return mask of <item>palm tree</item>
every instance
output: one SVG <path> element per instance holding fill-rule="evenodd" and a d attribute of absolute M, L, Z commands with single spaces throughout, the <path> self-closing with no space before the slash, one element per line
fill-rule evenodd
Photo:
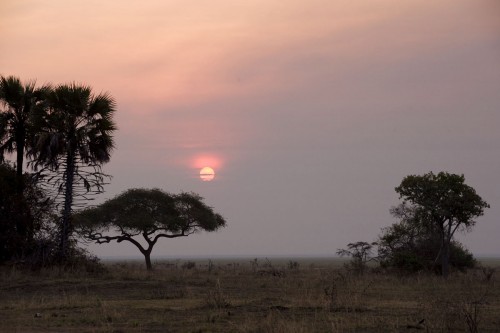
<path fill-rule="evenodd" d="M 42 165 L 57 173 L 60 180 L 58 191 L 62 196 L 63 201 L 62 218 L 60 226 L 59 253 L 61 261 L 67 259 L 69 244 L 69 240 L 72 230 L 70 220 L 75 196 L 82 184 L 87 193 L 93 185 L 100 186 L 102 180 L 101 165 L 109 161 L 111 152 L 114 147 L 112 133 L 116 128 L 112 118 L 115 111 L 115 101 L 109 94 L 105 93 L 94 95 L 90 87 L 73 83 L 68 85 L 58 85 L 49 96 L 49 109 L 43 118 L 38 119 L 40 131 L 36 138 L 36 144 L 33 148 L 32 153 L 37 165 Z M 83 171 L 89 167 L 95 172 Z M 90 181 L 88 177 L 94 177 L 94 182 Z"/>
<path fill-rule="evenodd" d="M 16 150 L 16 173 L 18 185 L 18 193 L 22 193 L 23 187 L 23 168 L 24 156 L 30 145 L 30 137 L 35 134 L 32 122 L 34 115 L 45 107 L 46 98 L 51 89 L 50 85 L 45 85 L 39 88 L 35 88 L 35 81 L 29 81 L 23 84 L 18 77 L 10 76 L 6 77 L 0 76 L 0 102 L 7 108 L 0 115 L 0 162 L 4 161 L 5 153 L 12 153 Z"/>
<path fill-rule="evenodd" d="M 33 119 L 35 115 L 45 107 L 45 99 L 51 89 L 50 85 L 45 85 L 39 88 L 35 88 L 35 81 L 28 81 L 23 84 L 18 77 L 10 76 L 0 76 L 0 104 L 4 107 L 0 114 L 0 162 L 4 162 L 6 153 L 16 153 L 16 159 L 15 196 L 12 200 L 18 204 L 17 213 L 20 215 L 14 219 L 16 222 L 16 228 L 19 238 L 25 242 L 28 242 L 33 239 L 34 229 L 33 220 L 29 218 L 21 218 L 27 214 L 23 206 L 24 199 L 25 179 L 23 176 L 23 167 L 25 154 L 29 148 L 31 143 L 31 138 L 34 134 Z M 21 248 L 26 245 L 20 245 Z"/>

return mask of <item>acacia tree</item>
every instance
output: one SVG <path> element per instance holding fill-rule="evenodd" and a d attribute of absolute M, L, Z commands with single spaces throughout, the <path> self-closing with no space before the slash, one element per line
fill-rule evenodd
<path fill-rule="evenodd" d="M 476 223 L 474 219 L 483 215 L 484 209 L 490 207 L 476 192 L 473 188 L 465 184 L 465 179 L 463 175 L 452 174 L 445 172 L 441 172 L 436 175 L 431 172 L 420 176 L 416 175 L 411 175 L 404 178 L 399 186 L 394 188 L 403 200 L 403 204 L 408 203 L 414 206 L 414 218 L 421 221 L 425 221 L 431 225 L 438 233 L 440 240 L 440 245 L 439 256 L 441 260 L 441 269 L 443 277 L 447 277 L 449 272 L 450 246 L 453 236 L 457 230 L 469 231 Z"/>
<path fill-rule="evenodd" d="M 358 274 L 362 275 L 365 271 L 368 263 L 369 262 L 377 259 L 371 256 L 373 246 L 378 244 L 375 242 L 370 243 L 362 241 L 359 241 L 354 243 L 350 243 L 347 245 L 347 249 L 337 249 L 337 255 L 350 257 L 352 258 L 351 262 L 346 266 L 351 269 Z"/>
<path fill-rule="evenodd" d="M 152 270 L 151 259 L 151 254 L 154 246 L 160 238 L 170 238 L 185 237 L 202 230 L 211 232 L 225 226 L 226 222 L 222 216 L 214 212 L 212 208 L 203 203 L 203 198 L 194 193 L 181 193 L 176 195 L 168 193 L 158 189 L 130 189 L 98 206 L 93 208 L 87 208 L 75 215 L 75 221 L 78 233 L 86 240 L 98 244 L 127 241 L 135 245 L 145 257 L 146 266 L 147 270 Z"/>
<path fill-rule="evenodd" d="M 67 259 L 70 237 L 72 233 L 71 216 L 76 196 L 88 200 L 89 194 L 102 192 L 102 187 L 106 175 L 101 172 L 101 166 L 110 160 L 110 155 L 114 145 L 112 134 L 116 127 L 112 118 L 115 111 L 115 101 L 109 94 L 105 93 L 94 95 L 91 88 L 83 85 L 71 84 L 57 86 L 48 96 L 49 107 L 46 113 L 36 119 L 37 133 L 34 147 L 30 152 L 35 162 L 35 167 L 44 167 L 53 173 L 47 180 L 56 186 L 58 194 L 62 194 L 62 216 L 60 225 L 59 254 L 62 261 Z"/>

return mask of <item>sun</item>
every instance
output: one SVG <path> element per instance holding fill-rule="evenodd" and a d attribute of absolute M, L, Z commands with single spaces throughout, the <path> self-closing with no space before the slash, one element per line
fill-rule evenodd
<path fill-rule="evenodd" d="M 215 172 L 213 168 L 209 167 L 203 167 L 200 171 L 200 179 L 203 181 L 212 181 L 215 177 Z"/>

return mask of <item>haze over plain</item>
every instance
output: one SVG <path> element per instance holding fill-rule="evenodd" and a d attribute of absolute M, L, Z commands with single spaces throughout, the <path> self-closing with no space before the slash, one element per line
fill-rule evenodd
<path fill-rule="evenodd" d="M 154 255 L 326 255 L 354 240 L 374 241 L 381 228 L 394 222 L 388 209 L 399 202 L 394 189 L 407 174 L 446 171 L 465 175 L 466 181 L 491 205 L 472 232 L 458 237 L 476 254 L 500 255 L 500 173 L 500 93 L 500 6 L 496 0 L 390 1 L 176 1 L 70 1 L 1 1 L 0 6 L 0 74 L 53 83 L 79 82 L 91 85 L 96 92 L 107 91 L 117 100 L 116 150 L 104 171 L 114 176 L 99 202 L 132 187 L 158 187 L 173 192 L 194 190 L 227 219 L 228 227 L 218 233 L 193 235 L 187 238 L 162 241 L 155 248 Z M 99 256 L 137 255 L 135 247 L 122 244 L 90 247 Z M 204 163 L 216 169 L 216 180 L 202 183 L 197 175 Z"/>

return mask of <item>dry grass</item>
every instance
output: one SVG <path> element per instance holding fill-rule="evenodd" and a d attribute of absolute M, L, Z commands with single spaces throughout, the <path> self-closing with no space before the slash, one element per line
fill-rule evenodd
<path fill-rule="evenodd" d="M 446 282 L 439 277 L 425 274 L 404 277 L 383 273 L 371 273 L 360 276 L 348 274 L 338 263 L 325 261 L 318 264 L 265 261 L 256 263 L 248 262 L 220 262 L 188 264 L 166 262 L 157 264 L 154 273 L 145 272 L 141 264 L 109 264 L 108 272 L 97 276 L 53 270 L 30 274 L 10 269 L 0 273 L 0 332 L 272 332 L 500 332 L 500 299 L 499 276 L 494 274 L 488 282 L 482 270 L 453 274 Z"/>

